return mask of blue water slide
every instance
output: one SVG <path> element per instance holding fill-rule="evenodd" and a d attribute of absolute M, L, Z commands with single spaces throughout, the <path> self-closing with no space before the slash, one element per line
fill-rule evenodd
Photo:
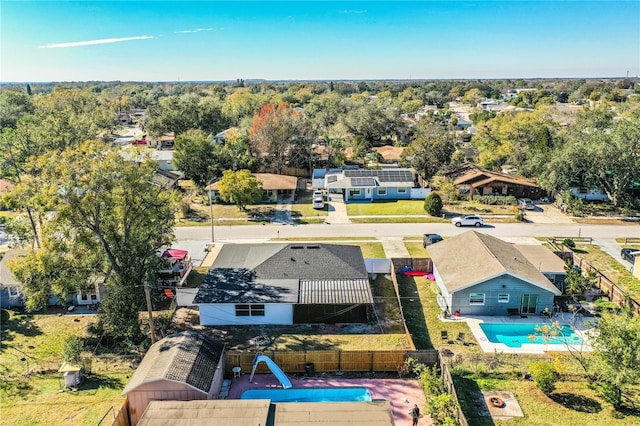
<path fill-rule="evenodd" d="M 267 366 L 270 370 L 280 382 L 284 389 L 288 389 L 292 387 L 292 385 L 290 381 L 286 375 L 274 361 L 267 356 L 258 354 L 254 358 L 252 372 L 250 378 L 250 382 L 252 381 L 258 364 L 261 362 L 265 362 Z"/>

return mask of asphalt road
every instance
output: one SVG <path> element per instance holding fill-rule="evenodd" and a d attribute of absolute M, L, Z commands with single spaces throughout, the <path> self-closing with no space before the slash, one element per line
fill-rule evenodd
<path fill-rule="evenodd" d="M 479 228 L 467 227 L 458 228 L 448 223 L 433 223 L 353 224 L 271 225 L 215 226 L 214 231 L 215 241 L 230 242 L 254 242 L 277 238 L 377 237 L 393 237 L 420 236 L 424 233 L 436 233 L 446 236 L 452 236 L 473 229 L 498 237 L 565 237 L 620 238 L 640 238 L 640 224 L 616 225 L 597 224 L 591 225 L 580 224 L 524 223 L 511 223 L 488 225 Z M 175 232 L 178 242 L 187 241 L 211 242 L 211 229 L 207 225 L 197 227 L 176 227 Z"/>

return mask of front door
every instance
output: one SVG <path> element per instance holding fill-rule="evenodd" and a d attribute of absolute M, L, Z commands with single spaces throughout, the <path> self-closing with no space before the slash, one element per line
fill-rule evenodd
<path fill-rule="evenodd" d="M 526 314 L 535 314 L 537 310 L 539 296 L 536 294 L 524 294 L 522 296 L 521 309 L 521 313 Z"/>

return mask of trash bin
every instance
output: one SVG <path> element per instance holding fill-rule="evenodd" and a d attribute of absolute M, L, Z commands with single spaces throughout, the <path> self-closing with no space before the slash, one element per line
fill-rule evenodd
<path fill-rule="evenodd" d="M 305 372 L 306 376 L 314 376 L 315 372 L 315 367 L 314 363 L 306 363 L 305 366 Z"/>

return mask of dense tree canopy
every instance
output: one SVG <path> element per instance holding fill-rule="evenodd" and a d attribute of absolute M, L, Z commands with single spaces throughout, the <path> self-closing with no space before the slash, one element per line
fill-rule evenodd
<path fill-rule="evenodd" d="M 22 266 L 16 265 L 16 274 L 29 282 L 27 297 L 34 295 L 33 308 L 40 307 L 45 293 L 50 292 L 61 296 L 89 284 L 98 277 L 103 277 L 109 289 L 109 297 L 104 300 L 100 317 L 102 329 L 111 337 L 139 340 L 141 333 L 137 314 L 143 303 L 142 288 L 145 284 L 154 282 L 159 260 L 155 251 L 172 240 L 174 219 L 174 202 L 171 194 L 151 183 L 156 166 L 148 159 L 140 163 L 124 161 L 119 151 L 106 149 L 100 142 L 87 142 L 81 145 L 58 152 L 52 152 L 32 160 L 27 165 L 25 174 L 31 178 L 16 186 L 17 192 L 32 194 L 30 203 L 48 211 L 56 211 L 41 224 L 43 249 L 29 253 Z M 37 183 L 39 191 L 23 190 Z M 34 276 L 28 276 L 31 263 L 35 266 Z M 63 260 L 69 260 L 69 266 Z"/>
<path fill-rule="evenodd" d="M 277 173 L 281 174 L 285 167 L 308 167 L 311 156 L 311 146 L 315 138 L 303 114 L 286 103 L 281 103 L 277 106 L 270 104 L 264 105 L 254 117 L 250 135 L 251 147 L 253 152 L 266 168 L 272 169 Z"/>
<path fill-rule="evenodd" d="M 408 147 L 403 151 L 402 158 L 402 163 L 413 168 L 425 179 L 430 179 L 441 169 L 450 163 L 452 155 L 455 151 L 453 131 L 436 116 L 427 116 L 422 118 L 416 127 L 414 138 Z"/>
<path fill-rule="evenodd" d="M 227 169 L 223 174 L 222 178 L 218 183 L 218 188 L 221 197 L 225 202 L 234 203 L 240 210 L 245 210 L 247 205 L 257 203 L 261 198 L 263 193 L 262 186 L 262 182 L 252 175 L 249 170 L 240 170 L 236 172 Z"/>

